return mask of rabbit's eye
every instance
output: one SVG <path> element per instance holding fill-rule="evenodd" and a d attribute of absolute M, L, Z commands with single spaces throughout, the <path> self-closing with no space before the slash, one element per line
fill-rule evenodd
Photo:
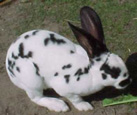
<path fill-rule="evenodd" d="M 129 73 L 124 73 L 123 77 L 124 76 L 125 78 L 128 74 Z"/>

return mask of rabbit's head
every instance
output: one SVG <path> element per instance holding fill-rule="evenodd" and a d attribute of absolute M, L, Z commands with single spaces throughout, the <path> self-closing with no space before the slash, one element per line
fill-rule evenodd
<path fill-rule="evenodd" d="M 105 85 L 103 86 L 113 86 L 118 89 L 123 89 L 125 88 L 130 84 L 131 80 L 129 77 L 129 74 L 124 62 L 123 61 L 118 55 L 112 53 L 108 53 L 105 61 L 101 66 L 100 69 L 100 71 L 102 75 L 103 81 L 101 82 Z"/>
<path fill-rule="evenodd" d="M 119 56 L 110 52 L 107 47 L 105 41 L 104 34 L 102 26 L 101 21 L 98 15 L 92 8 L 86 6 L 82 8 L 81 9 L 80 13 L 81 23 L 82 29 L 73 25 L 69 23 L 70 27 L 71 28 L 79 43 L 85 50 L 86 51 L 88 56 L 91 63 L 91 71 L 95 71 L 94 70 L 97 72 L 93 72 L 97 75 L 93 75 L 93 77 L 98 77 L 98 82 L 99 82 L 105 86 L 113 86 L 118 89 L 123 89 L 129 85 L 131 81 L 129 77 L 128 71 L 124 62 Z M 97 69 L 98 71 L 96 71 Z"/>

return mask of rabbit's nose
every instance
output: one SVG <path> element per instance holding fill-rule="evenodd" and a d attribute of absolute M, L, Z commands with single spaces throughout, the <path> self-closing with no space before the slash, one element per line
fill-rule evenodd
<path fill-rule="evenodd" d="M 128 86 L 132 81 L 132 79 L 130 78 L 128 78 L 124 80 L 119 83 L 119 86 L 124 87 L 124 88 Z"/>

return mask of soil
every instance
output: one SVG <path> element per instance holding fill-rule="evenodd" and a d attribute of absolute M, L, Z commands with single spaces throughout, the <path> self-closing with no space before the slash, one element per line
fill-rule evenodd
<path fill-rule="evenodd" d="M 108 107 L 104 107 L 103 108 L 101 99 L 98 98 L 98 99 L 93 98 L 93 101 L 91 101 L 92 97 L 90 99 L 90 103 L 95 106 L 93 111 L 84 112 L 80 112 L 75 109 L 71 104 L 71 103 L 67 101 L 70 108 L 70 111 L 64 113 L 60 113 L 52 112 L 43 107 L 41 107 L 37 105 L 30 101 L 28 97 L 24 91 L 20 89 L 13 85 L 9 78 L 5 69 L 5 63 L 6 53 L 9 46 L 16 38 L 17 37 L 15 31 L 12 31 L 18 26 L 19 26 L 17 22 L 20 15 L 14 10 L 16 10 L 15 8 L 18 4 L 19 6 L 19 2 L 14 2 L 11 4 L 7 5 L 0 8 L 0 63 L 1 61 L 0 66 L 0 115 L 137 115 L 137 109 L 133 106 L 136 106 L 136 103 L 130 104 L 125 104 Z M 45 22 L 46 27 L 51 30 L 54 31 L 58 32 L 60 27 L 59 26 L 59 25 L 49 21 Z M 101 94 L 97 94 L 101 96 L 103 95 Z"/>

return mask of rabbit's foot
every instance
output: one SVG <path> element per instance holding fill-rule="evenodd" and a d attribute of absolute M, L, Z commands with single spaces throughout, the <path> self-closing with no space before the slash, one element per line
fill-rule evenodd
<path fill-rule="evenodd" d="M 83 99 L 78 95 L 71 95 L 66 98 L 69 99 L 71 101 L 75 108 L 79 110 L 80 111 L 84 111 L 93 110 L 93 109 L 92 105 L 87 102 L 83 101 Z"/>

